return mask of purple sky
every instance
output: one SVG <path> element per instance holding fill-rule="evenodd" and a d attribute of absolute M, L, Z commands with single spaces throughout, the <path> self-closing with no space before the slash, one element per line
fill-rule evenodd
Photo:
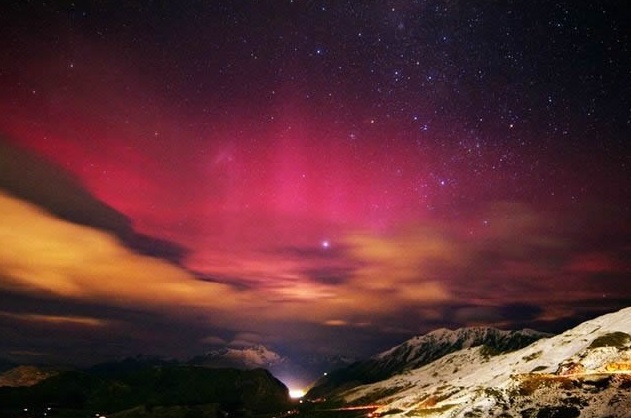
<path fill-rule="evenodd" d="M 628 19 L 625 2 L 541 2 L 379 1 L 274 1 L 108 2 L 49 2 L 48 6 L 11 2 L 0 6 L 0 233 L 3 245 L 0 249 L 0 356 L 21 361 L 98 361 L 142 353 L 186 357 L 219 347 L 264 344 L 308 369 L 307 358 L 337 354 L 368 356 L 433 328 L 481 325 L 559 331 L 586 318 L 630 305 L 631 95 Z"/>

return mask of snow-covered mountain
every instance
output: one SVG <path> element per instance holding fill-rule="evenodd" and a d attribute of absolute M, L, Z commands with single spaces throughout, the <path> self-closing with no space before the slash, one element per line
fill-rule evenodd
<path fill-rule="evenodd" d="M 262 345 L 253 346 L 239 349 L 235 348 L 226 348 L 219 350 L 212 351 L 202 356 L 194 358 L 190 363 L 196 365 L 215 368 L 222 367 L 230 367 L 242 369 L 267 368 L 283 363 L 286 359 L 277 353 Z"/>
<path fill-rule="evenodd" d="M 478 346 L 484 346 L 483 351 L 490 354 L 496 354 L 522 348 L 541 338 L 549 337 L 551 335 L 532 330 L 506 331 L 488 327 L 474 327 L 455 330 L 441 329 L 410 339 L 402 344 L 364 361 L 357 362 L 347 367 L 330 372 L 319 380 L 309 392 L 308 396 L 313 399 L 327 397 L 334 393 L 362 384 L 377 382 L 408 370 L 414 369 L 430 363 L 446 355 L 462 349 Z"/>
<path fill-rule="evenodd" d="M 455 330 L 443 329 L 436 330 L 425 335 L 415 337 L 399 345 L 376 356 L 375 360 L 385 369 L 393 371 L 401 371 L 418 367 L 429 363 L 447 354 L 461 349 L 484 345 L 490 350 L 498 352 L 512 351 L 526 346 L 539 339 L 552 336 L 551 335 L 528 329 L 517 331 L 506 331 L 488 327 L 474 327 Z"/>
<path fill-rule="evenodd" d="M 348 405 L 379 405 L 374 414 L 395 417 L 421 416 L 428 417 L 581 417 L 631 417 L 631 307 L 618 312 L 606 315 L 584 323 L 555 337 L 541 339 L 526 347 L 516 351 L 497 354 L 482 346 L 466 347 L 413 370 L 407 370 L 386 380 L 350 389 L 338 396 Z M 400 349 L 398 347 L 379 356 L 387 357 Z M 446 332 L 440 331 L 436 337 L 442 340 Z"/>

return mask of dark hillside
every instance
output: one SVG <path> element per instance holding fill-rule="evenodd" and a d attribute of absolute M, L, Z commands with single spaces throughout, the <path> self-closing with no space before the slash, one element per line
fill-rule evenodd
<path fill-rule="evenodd" d="M 282 410 L 289 405 L 287 388 L 267 371 L 262 369 L 244 371 L 233 369 L 209 369 L 196 367 L 171 365 L 134 368 L 130 371 L 117 370 L 107 373 L 103 370 L 92 372 L 65 372 L 50 378 L 33 387 L 15 388 L 0 388 L 0 416 L 12 416 L 15 411 L 25 408 L 40 409 L 51 405 L 58 409 L 66 409 L 91 413 L 110 413 L 137 408 L 150 411 L 158 407 L 179 407 L 183 411 L 188 409 L 183 407 L 206 405 L 215 405 L 211 409 L 230 411 L 249 411 L 253 413 L 264 413 Z"/>

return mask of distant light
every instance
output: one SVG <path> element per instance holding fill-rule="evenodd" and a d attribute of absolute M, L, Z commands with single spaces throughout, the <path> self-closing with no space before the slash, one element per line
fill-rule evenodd
<path fill-rule="evenodd" d="M 304 390 L 300 389 L 294 389 L 289 391 L 289 396 L 293 399 L 299 399 L 303 397 L 304 397 L 305 393 Z"/>
<path fill-rule="evenodd" d="M 321 244 L 322 248 L 326 249 L 330 248 L 330 241 L 326 240 L 323 240 Z"/>

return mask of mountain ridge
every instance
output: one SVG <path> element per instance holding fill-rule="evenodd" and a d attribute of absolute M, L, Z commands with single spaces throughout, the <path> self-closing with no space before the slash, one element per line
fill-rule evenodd
<path fill-rule="evenodd" d="M 515 351 L 489 355 L 482 346 L 470 347 L 451 353 L 423 366 L 375 383 L 355 387 L 337 395 L 342 402 L 353 405 L 372 404 L 380 405 L 374 413 L 397 417 L 417 416 L 438 417 L 589 417 L 631 417 L 631 307 L 593 319 L 553 337 L 538 340 L 530 345 Z"/>
<path fill-rule="evenodd" d="M 286 409 L 290 404 L 288 388 L 266 369 L 239 370 L 231 368 L 214 369 L 187 365 L 173 364 L 153 365 L 129 364 L 114 370 L 95 369 L 81 371 L 75 370 L 62 372 L 29 387 L 0 387 L 0 417 L 19 417 L 26 406 L 31 410 L 44 410 L 48 406 L 71 411 L 78 416 L 87 416 L 105 412 L 109 414 L 130 411 L 128 416 L 141 416 L 157 407 L 177 410 L 170 417 L 188 417 L 192 408 L 202 408 L 210 416 L 234 416 L 238 410 L 247 415 L 281 411 Z"/>
<path fill-rule="evenodd" d="M 551 334 L 543 333 L 529 329 L 514 331 L 506 331 L 491 327 L 470 327 L 453 330 L 443 328 L 432 331 L 426 334 L 413 337 L 403 343 L 363 361 L 356 362 L 347 367 L 335 370 L 320 378 L 308 392 L 307 397 L 311 399 L 326 397 L 343 390 L 363 384 L 372 383 L 383 380 L 402 372 L 428 364 L 446 355 L 464 348 L 484 345 L 490 353 L 510 351 L 524 347 L 539 339 L 551 336 Z"/>

